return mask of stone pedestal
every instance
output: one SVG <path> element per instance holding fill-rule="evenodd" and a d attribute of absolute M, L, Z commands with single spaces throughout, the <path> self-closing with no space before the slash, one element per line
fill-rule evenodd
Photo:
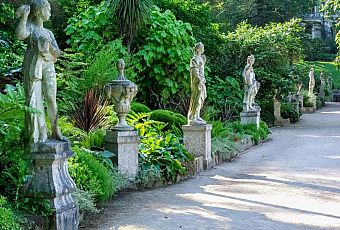
<path fill-rule="evenodd" d="M 260 125 L 260 107 L 258 110 L 254 111 L 245 112 L 241 112 L 240 116 L 241 118 L 241 124 L 252 124 L 250 123 L 256 124 L 256 125 L 258 129 Z"/>
<path fill-rule="evenodd" d="M 210 124 L 207 124 L 203 125 L 186 125 L 182 126 L 183 132 L 183 141 L 186 149 L 192 154 L 196 157 L 203 157 L 203 161 L 204 169 L 208 169 L 213 167 L 214 163 L 211 154 L 211 135 L 212 125 Z"/>
<path fill-rule="evenodd" d="M 48 140 L 43 143 L 34 144 L 31 150 L 32 152 L 31 156 L 33 161 L 33 176 L 28 185 L 25 191 L 25 194 L 30 197 L 35 197 L 36 199 L 47 200 L 49 201 L 50 208 L 53 209 L 53 214 L 52 218 L 51 229 L 62 230 L 74 230 L 78 229 L 79 219 L 79 213 L 75 203 L 70 193 L 75 190 L 76 186 L 69 174 L 68 170 L 67 159 L 74 154 L 71 150 L 69 142 L 53 140 Z"/>
<path fill-rule="evenodd" d="M 106 134 L 105 141 L 107 149 L 115 154 L 113 160 L 117 165 L 120 172 L 128 176 L 128 180 L 134 181 L 137 175 L 138 171 L 138 146 L 140 142 L 139 137 L 137 131 L 125 131 L 109 130 Z"/>
<path fill-rule="evenodd" d="M 275 116 L 274 126 L 282 126 L 287 125 L 291 122 L 289 121 L 291 120 L 287 119 L 282 118 L 281 113 L 281 103 L 278 101 L 274 101 L 274 118 Z"/>

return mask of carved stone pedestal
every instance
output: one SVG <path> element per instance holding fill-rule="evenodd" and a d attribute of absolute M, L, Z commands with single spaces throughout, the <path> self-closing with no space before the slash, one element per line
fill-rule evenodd
<path fill-rule="evenodd" d="M 53 209 L 53 216 L 51 225 L 51 229 L 62 230 L 74 230 L 78 229 L 79 219 L 79 213 L 75 203 L 70 193 L 75 190 L 76 186 L 68 172 L 67 159 L 74 154 L 71 150 L 69 142 L 50 140 L 45 141 L 47 142 L 34 144 L 32 148 L 33 172 L 33 177 L 30 181 L 25 192 L 26 196 L 33 197 L 43 200 L 48 200 L 51 209 Z"/>
<path fill-rule="evenodd" d="M 260 124 L 260 109 L 259 109 L 255 111 L 243 112 L 240 113 L 241 120 L 241 124 L 249 124 L 251 123 L 256 124 L 257 128 L 259 128 Z"/>
<path fill-rule="evenodd" d="M 138 146 L 140 142 L 138 134 L 136 131 L 127 131 L 109 130 L 106 134 L 105 141 L 107 149 L 115 154 L 113 161 L 118 165 L 118 170 L 122 173 L 128 176 L 129 180 L 134 181 L 137 175 L 138 171 Z"/>
<path fill-rule="evenodd" d="M 275 119 L 274 124 L 276 126 L 282 126 L 287 125 L 291 122 L 289 121 L 291 120 L 282 118 L 281 113 L 281 103 L 278 101 L 274 101 L 274 115 Z"/>
<path fill-rule="evenodd" d="M 214 163 L 211 154 L 211 135 L 212 125 L 210 124 L 206 124 L 202 125 L 186 125 L 182 126 L 183 132 L 183 141 L 186 149 L 192 154 L 196 157 L 203 157 L 203 161 L 204 169 L 208 169 L 213 167 Z"/>

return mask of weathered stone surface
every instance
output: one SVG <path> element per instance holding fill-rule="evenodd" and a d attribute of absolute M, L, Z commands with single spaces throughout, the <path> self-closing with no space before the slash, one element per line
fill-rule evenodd
<path fill-rule="evenodd" d="M 253 65 L 255 61 L 255 57 L 253 55 L 249 55 L 247 59 L 247 64 L 244 69 L 242 75 L 243 75 L 244 85 L 244 92 L 243 107 L 243 111 L 246 112 L 255 111 L 258 109 L 255 102 L 255 97 L 257 94 L 260 87 L 260 83 L 256 80 L 255 73 L 253 67 Z"/>
<path fill-rule="evenodd" d="M 211 124 L 207 124 L 205 125 L 186 125 L 182 126 L 183 132 L 183 141 L 186 148 L 190 153 L 197 157 L 203 157 L 204 170 L 205 169 L 213 168 L 214 164 L 211 154 L 211 134 L 212 126 Z"/>
<path fill-rule="evenodd" d="M 17 9 L 16 13 L 19 19 L 17 24 L 16 33 L 17 39 L 25 41 L 27 45 L 23 66 L 25 94 L 25 105 L 34 108 L 41 113 L 32 113 L 26 110 L 25 119 L 25 128 L 26 134 L 30 139 L 32 143 L 45 142 L 47 139 L 47 125 L 45 119 L 45 112 L 44 98 L 46 99 L 47 109 L 47 114 L 50 120 L 52 132 L 52 139 L 65 140 L 58 127 L 58 119 L 56 99 L 57 86 L 56 79 L 56 75 L 54 65 L 61 53 L 53 34 L 50 30 L 43 27 L 43 23 L 49 20 L 51 11 L 50 3 L 46 0 L 34 0 L 28 5 L 23 5 Z"/>
<path fill-rule="evenodd" d="M 303 107 L 302 109 L 302 113 L 314 113 L 316 110 L 316 108 L 314 107 Z"/>
<path fill-rule="evenodd" d="M 191 89 L 190 105 L 189 107 L 187 116 L 188 120 L 188 124 L 208 124 L 200 117 L 200 113 L 207 95 L 205 83 L 206 81 L 204 74 L 204 69 L 206 61 L 205 55 L 203 55 L 204 51 L 204 44 L 200 42 L 195 45 L 195 53 L 193 57 L 190 62 Z"/>
<path fill-rule="evenodd" d="M 44 200 L 49 200 L 50 208 L 54 209 L 53 218 L 53 222 L 51 225 L 51 229 L 64 230 L 72 230 L 78 229 L 79 217 L 78 209 L 70 193 L 75 190 L 76 186 L 68 172 L 67 159 L 74 154 L 71 150 L 69 142 L 53 140 L 47 140 L 46 142 L 34 144 L 32 148 L 32 158 L 34 167 L 33 170 L 33 177 L 30 181 L 24 193 L 29 196 Z"/>
<path fill-rule="evenodd" d="M 275 119 L 274 124 L 276 126 L 282 126 L 286 125 L 290 123 L 290 121 L 291 120 L 282 118 L 281 113 L 281 103 L 278 101 L 274 100 L 274 115 Z"/>
<path fill-rule="evenodd" d="M 125 118 L 130 109 L 130 104 L 133 98 L 136 96 L 138 89 L 137 85 L 125 78 L 124 74 L 125 64 L 124 59 L 119 59 L 117 62 L 118 75 L 117 79 L 112 81 L 106 85 L 106 88 L 112 98 L 114 105 L 114 109 L 119 119 L 118 123 L 111 129 L 121 131 L 129 131 L 133 130 L 133 127 L 129 126 L 126 122 Z"/>
<path fill-rule="evenodd" d="M 115 154 L 114 161 L 118 166 L 118 170 L 122 173 L 128 176 L 129 180 L 133 181 L 137 175 L 138 171 L 138 146 L 140 142 L 138 134 L 136 131 L 121 131 L 109 130 L 106 134 L 105 141 L 107 149 Z"/>
<path fill-rule="evenodd" d="M 257 111 L 241 112 L 240 116 L 241 118 L 241 124 L 248 124 L 252 123 L 256 124 L 259 129 L 260 121 L 260 109 Z"/>

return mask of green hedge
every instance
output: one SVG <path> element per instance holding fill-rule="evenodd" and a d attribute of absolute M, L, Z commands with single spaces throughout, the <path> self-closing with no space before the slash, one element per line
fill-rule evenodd
<path fill-rule="evenodd" d="M 169 125 L 166 128 L 166 130 L 171 130 L 175 132 L 177 134 L 182 132 L 182 125 L 186 125 L 187 123 L 187 118 L 184 116 L 178 113 L 173 112 L 168 110 L 155 110 L 151 112 L 150 117 L 151 120 L 160 121 L 165 123 Z"/>
<path fill-rule="evenodd" d="M 135 112 L 136 113 L 147 113 L 151 112 L 151 109 L 146 106 L 146 105 L 136 102 L 132 102 L 131 105 L 131 110 Z"/>

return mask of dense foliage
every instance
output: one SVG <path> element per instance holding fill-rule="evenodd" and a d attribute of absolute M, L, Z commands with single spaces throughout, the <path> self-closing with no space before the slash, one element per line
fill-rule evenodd
<path fill-rule="evenodd" d="M 91 152 L 81 148 L 72 148 L 75 154 L 69 161 L 69 171 L 71 176 L 74 180 L 78 188 L 86 191 L 90 191 L 94 195 L 97 200 L 102 201 L 108 200 L 118 190 L 122 188 L 125 184 L 125 180 L 123 176 L 118 173 L 115 169 L 109 171 L 104 162 L 94 156 Z"/>
<path fill-rule="evenodd" d="M 140 89 L 138 97 L 148 105 L 155 108 L 162 108 L 167 105 L 169 98 L 179 94 L 188 93 L 190 85 L 189 66 L 189 62 L 192 55 L 192 48 L 195 42 L 192 36 L 192 29 L 190 25 L 177 20 L 171 11 L 161 12 L 158 8 L 154 8 L 151 13 L 150 24 L 144 34 L 145 38 L 145 43 L 140 48 L 134 57 L 141 61 L 136 66 L 139 72 L 138 76 L 135 80 Z"/>
<path fill-rule="evenodd" d="M 1 196 L 0 197 L 0 228 L 3 230 L 18 230 L 22 229 L 18 223 L 13 212 L 12 211 L 9 207 L 6 207 L 6 202 L 7 204 L 5 197 Z"/>
<path fill-rule="evenodd" d="M 183 165 L 184 162 L 192 160 L 193 158 L 180 142 L 177 136 L 170 131 L 163 131 L 167 124 L 159 121 L 154 121 L 149 119 L 149 114 L 138 113 L 140 114 L 133 113 L 129 115 L 128 121 L 139 133 L 141 140 L 141 144 L 139 148 L 139 164 L 142 171 L 154 171 L 153 175 L 160 178 L 165 181 L 176 181 L 179 175 L 183 175 L 186 171 L 186 169 Z"/>

